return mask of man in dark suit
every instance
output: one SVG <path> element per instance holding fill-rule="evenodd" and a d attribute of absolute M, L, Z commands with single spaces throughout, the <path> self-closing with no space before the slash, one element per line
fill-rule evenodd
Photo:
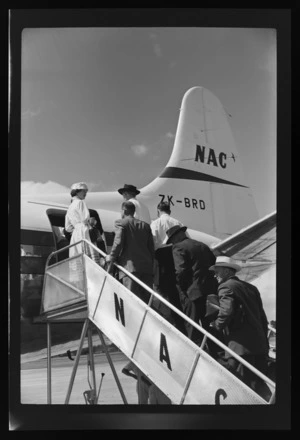
<path fill-rule="evenodd" d="M 168 239 L 166 244 L 173 243 L 172 250 L 176 279 L 176 283 L 183 312 L 191 319 L 198 324 L 200 319 L 201 326 L 206 313 L 206 299 L 208 294 L 216 293 L 217 284 L 208 268 L 214 264 L 216 259 L 213 253 L 207 245 L 203 243 L 187 237 L 185 232 L 188 227 L 176 225 L 166 231 Z M 188 337 L 199 346 L 203 338 L 203 334 L 196 330 L 192 325 L 185 321 L 185 325 Z"/>
<path fill-rule="evenodd" d="M 135 204 L 129 201 L 125 201 L 122 205 L 122 219 L 116 220 L 115 225 L 116 232 L 110 255 L 106 256 L 106 261 L 111 263 L 116 262 L 143 282 L 150 287 L 153 288 L 154 243 L 150 225 L 147 223 L 134 217 L 135 211 Z M 137 378 L 137 391 L 140 404 L 147 404 L 149 399 L 149 386 L 151 385 L 133 363 L 129 361 L 122 370 L 124 374 Z M 147 303 L 150 298 L 150 293 L 143 288 L 128 276 L 121 271 L 119 271 L 119 279 L 123 285 Z"/>
<path fill-rule="evenodd" d="M 134 217 L 135 210 L 135 206 L 130 200 L 122 203 L 122 219 L 116 220 L 115 225 L 115 237 L 110 254 L 106 258 L 106 262 L 113 262 L 117 261 L 119 265 L 123 266 L 126 270 L 134 275 L 151 288 L 153 287 L 153 272 L 154 250 L 154 244 L 151 229 L 149 224 Z M 120 271 L 119 276 L 119 280 L 130 290 L 146 302 L 150 299 L 150 294 L 127 275 Z"/>
<path fill-rule="evenodd" d="M 214 272 L 218 283 L 219 309 L 217 318 L 209 325 L 214 329 L 224 332 L 224 337 L 226 345 L 233 351 L 239 355 L 263 373 L 267 374 L 267 357 L 269 348 L 268 337 L 268 323 L 259 291 L 255 286 L 241 280 L 235 276 L 236 272 L 240 270 L 240 266 L 234 262 L 231 258 L 224 256 L 219 256 L 210 270 Z M 240 377 L 243 381 L 260 394 L 264 393 L 264 382 L 237 360 L 225 352 L 225 359 L 220 361 L 223 365 L 235 374 Z"/>

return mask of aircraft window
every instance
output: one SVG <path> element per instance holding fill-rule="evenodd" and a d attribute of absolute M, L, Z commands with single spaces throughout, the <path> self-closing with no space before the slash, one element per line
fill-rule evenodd
<path fill-rule="evenodd" d="M 22 244 L 22 248 L 24 249 L 25 253 L 25 255 L 21 255 L 21 257 L 25 256 L 30 257 L 48 257 L 48 255 L 55 251 L 55 249 L 54 245 L 50 246 L 33 246 L 25 244 Z"/>
<path fill-rule="evenodd" d="M 24 287 L 35 286 L 39 286 L 41 289 L 43 286 L 43 281 L 44 275 L 40 274 L 21 274 L 21 278 L 22 282 L 29 281 L 31 282 Z"/>
<path fill-rule="evenodd" d="M 54 243 L 52 243 L 52 246 L 47 246 L 27 245 L 22 244 L 21 246 L 25 252 L 25 256 L 40 257 L 47 257 L 51 252 L 55 251 Z"/>
<path fill-rule="evenodd" d="M 39 315 L 40 313 L 41 298 L 43 285 L 45 266 L 46 260 L 49 254 L 55 250 L 54 241 L 52 232 L 41 231 L 21 230 L 21 247 L 20 252 L 21 256 L 20 267 L 21 272 L 20 277 L 21 309 L 21 317 L 26 318 L 32 318 Z"/>
<path fill-rule="evenodd" d="M 21 297 L 21 316 L 26 317 L 31 317 L 40 315 L 41 296 L 43 285 L 44 275 L 38 274 L 21 274 L 21 287 L 20 291 Z"/>
<path fill-rule="evenodd" d="M 22 257 L 21 258 L 21 273 L 32 274 L 44 274 L 47 257 L 35 256 L 37 255 L 31 256 L 27 255 Z"/>
<path fill-rule="evenodd" d="M 21 230 L 21 241 L 20 239 L 22 246 L 25 245 L 46 246 L 54 247 L 54 244 L 53 236 L 52 232 L 43 231 Z"/>

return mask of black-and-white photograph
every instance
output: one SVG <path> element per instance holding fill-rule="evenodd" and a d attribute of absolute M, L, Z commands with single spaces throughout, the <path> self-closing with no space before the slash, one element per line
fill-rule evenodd
<path fill-rule="evenodd" d="M 9 430 L 39 429 L 107 429 L 236 429 L 240 410 L 246 420 L 240 429 L 289 429 L 290 363 L 290 279 L 283 293 L 284 280 L 278 277 L 281 251 L 290 262 L 290 236 L 286 236 L 285 252 L 278 245 L 279 189 L 282 163 L 289 170 L 290 134 L 283 136 L 278 126 L 290 128 L 290 9 L 283 10 L 280 24 L 279 10 L 255 10 L 261 20 L 251 22 L 255 11 L 250 9 L 248 18 L 238 9 L 240 20 L 229 10 L 171 9 L 131 9 L 9 10 L 9 168 L 17 165 L 9 176 L 9 215 L 18 221 L 9 232 L 11 243 L 9 258 L 10 421 Z M 287 81 L 280 93 L 281 61 Z M 80 417 L 85 414 L 94 417 L 90 428 Z M 269 415 L 280 407 L 282 419 Z M 289 204 L 282 221 L 289 221 Z M 32 409 L 43 412 L 40 421 Z M 281 191 L 291 191 L 286 182 Z M 250 420 L 254 410 L 258 417 Z M 114 412 L 123 415 L 114 419 Z"/>

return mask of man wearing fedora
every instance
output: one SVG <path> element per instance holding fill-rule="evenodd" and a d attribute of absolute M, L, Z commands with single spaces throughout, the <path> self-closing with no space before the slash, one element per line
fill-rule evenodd
<path fill-rule="evenodd" d="M 124 184 L 123 188 L 118 189 L 118 191 L 123 197 L 125 201 L 129 201 L 133 203 L 135 206 L 135 212 L 134 217 L 145 222 L 149 224 L 151 223 L 151 219 L 149 210 L 146 205 L 136 199 L 136 195 L 140 194 L 140 192 L 134 185 L 128 184 Z"/>
<path fill-rule="evenodd" d="M 202 325 L 206 312 L 206 301 L 207 295 L 216 293 L 217 285 L 213 277 L 209 271 L 209 267 L 215 263 L 216 259 L 213 253 L 207 245 L 203 243 L 190 238 L 186 234 L 186 226 L 175 225 L 166 231 L 167 237 L 166 244 L 172 244 L 172 252 L 173 256 L 177 288 L 183 313 L 198 324 Z M 202 342 L 203 334 L 186 321 L 184 323 L 188 337 L 199 346 Z"/>
<path fill-rule="evenodd" d="M 239 355 L 263 373 L 267 374 L 267 358 L 269 347 L 267 334 L 268 332 L 268 323 L 259 291 L 255 286 L 239 279 L 236 274 L 241 268 L 234 260 L 226 256 L 218 256 L 214 265 L 209 270 L 214 271 L 218 284 L 219 310 L 217 318 L 210 325 L 212 328 L 224 333 L 225 344 L 233 351 Z M 224 360 L 219 360 L 223 365 L 235 374 L 240 377 L 243 381 L 260 394 L 265 394 L 266 388 L 266 384 L 247 368 L 243 366 L 240 362 L 225 352 Z"/>

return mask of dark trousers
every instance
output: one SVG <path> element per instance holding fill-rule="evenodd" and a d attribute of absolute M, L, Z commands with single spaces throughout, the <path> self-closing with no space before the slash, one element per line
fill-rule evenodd
<path fill-rule="evenodd" d="M 154 297 L 152 303 L 152 308 L 167 320 L 173 325 L 182 333 L 187 336 L 184 319 L 162 302 L 158 299 Z M 176 285 L 172 285 L 171 283 L 167 288 L 164 284 L 164 290 L 159 286 L 154 286 L 154 291 L 160 294 L 164 298 L 177 308 L 182 312 L 182 308 L 179 299 L 179 295 L 177 291 Z"/>
<path fill-rule="evenodd" d="M 271 392 L 269 388 L 263 380 L 233 357 L 230 357 L 226 359 L 218 359 L 218 362 L 222 364 L 226 368 L 230 371 L 263 398 L 268 401 L 271 396 Z M 268 365 L 267 362 L 267 356 L 263 354 L 255 355 L 249 354 L 241 356 L 243 359 L 252 365 L 262 373 L 267 376 Z"/>
<path fill-rule="evenodd" d="M 156 385 L 152 384 L 149 389 L 149 404 L 168 404 L 168 405 L 172 404 L 171 400 L 159 389 Z"/>
<path fill-rule="evenodd" d="M 151 294 L 131 278 L 126 275 L 119 279 L 125 287 L 133 293 L 135 294 L 146 303 L 148 303 L 150 298 Z M 140 380 L 137 378 L 137 393 L 139 397 L 139 404 L 148 404 L 149 394 L 149 386 L 142 379 L 144 375 L 140 372 L 141 376 Z M 153 288 L 153 275 L 135 272 L 131 274 L 135 276 L 145 284 L 151 288 Z M 131 361 L 129 361 L 124 368 L 135 371 L 136 373 L 139 371 Z"/>
<path fill-rule="evenodd" d="M 171 309 L 157 298 L 153 296 L 152 304 L 152 308 L 163 317 L 172 324 L 174 325 L 174 322 Z M 154 285 L 153 290 L 160 295 L 165 299 L 168 301 L 170 301 L 169 297 L 161 290 L 158 286 Z"/>
<path fill-rule="evenodd" d="M 201 297 L 197 299 L 192 301 L 186 296 L 181 295 L 180 297 L 183 313 L 198 324 L 202 325 L 202 322 L 205 316 L 206 310 L 206 298 Z M 189 323 L 185 320 L 185 326 L 188 338 L 190 339 L 198 345 L 201 345 L 203 338 L 203 334 Z"/>
<path fill-rule="evenodd" d="M 151 294 L 131 278 L 130 277 L 125 275 L 124 277 L 120 278 L 120 280 L 125 287 L 145 302 L 148 303 L 148 302 L 150 298 Z M 133 272 L 132 274 L 152 289 L 153 287 L 153 276 L 152 274 Z"/>

